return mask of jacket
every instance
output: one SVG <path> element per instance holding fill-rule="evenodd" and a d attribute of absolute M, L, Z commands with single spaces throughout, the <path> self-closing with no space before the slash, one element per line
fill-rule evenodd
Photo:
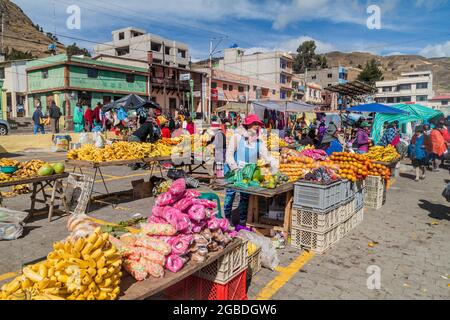
<path fill-rule="evenodd" d="M 429 152 L 438 155 L 439 157 L 443 155 L 447 150 L 444 137 L 443 136 L 439 130 L 435 129 L 433 130 L 432 130 L 429 138 L 429 142 L 431 146 L 429 144 L 427 149 L 431 151 Z"/>
<path fill-rule="evenodd" d="M 61 116 L 61 112 L 59 107 L 55 105 L 54 107 L 50 107 L 49 112 L 49 117 L 52 119 L 59 119 Z"/>
<path fill-rule="evenodd" d="M 35 110 L 35 112 L 33 114 L 32 119 L 35 125 L 39 125 L 41 124 L 40 122 L 43 117 L 43 115 L 41 111 L 39 110 Z"/>
<path fill-rule="evenodd" d="M 236 161 L 235 157 L 238 151 L 242 152 L 242 150 L 238 150 L 239 146 L 241 146 L 241 140 L 244 139 L 245 141 L 245 146 L 254 147 L 258 143 L 259 145 L 259 152 L 258 159 L 264 160 L 265 162 L 270 163 L 273 172 L 278 171 L 279 164 L 277 160 L 271 157 L 269 153 L 265 143 L 258 138 L 258 142 L 254 142 L 252 144 L 248 144 L 247 137 L 248 139 L 248 133 L 246 129 L 242 127 L 237 128 L 235 132 L 231 138 L 226 151 L 226 162 L 229 168 L 233 171 L 241 168 Z"/>
<path fill-rule="evenodd" d="M 359 129 L 356 136 L 356 141 L 358 148 L 358 150 L 365 152 L 367 152 L 369 149 L 369 137 L 367 133 L 364 129 Z"/>

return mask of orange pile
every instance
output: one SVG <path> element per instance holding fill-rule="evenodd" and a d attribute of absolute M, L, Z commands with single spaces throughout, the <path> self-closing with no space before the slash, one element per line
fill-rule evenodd
<path fill-rule="evenodd" d="M 391 174 L 391 170 L 385 166 L 384 165 L 371 163 L 369 166 L 369 170 L 368 172 L 370 176 L 378 176 L 383 177 L 387 182 L 390 178 Z"/>
<path fill-rule="evenodd" d="M 315 161 L 309 157 L 303 156 L 299 157 L 293 156 L 288 156 L 280 165 L 280 172 L 289 177 L 291 182 L 297 181 L 302 178 L 308 173 L 313 170 L 321 167 L 325 167 L 333 169 L 337 171 L 338 167 L 330 161 Z"/>
<path fill-rule="evenodd" d="M 334 153 L 330 158 L 331 161 L 339 166 L 339 175 L 342 179 L 346 179 L 350 181 L 355 182 L 359 180 L 364 180 L 369 174 L 369 169 L 372 162 L 366 157 L 364 155 L 354 154 L 342 152 L 343 153 Z"/>

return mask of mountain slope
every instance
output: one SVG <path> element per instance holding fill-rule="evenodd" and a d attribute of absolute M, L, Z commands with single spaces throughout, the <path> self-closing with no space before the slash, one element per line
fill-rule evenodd
<path fill-rule="evenodd" d="M 4 14 L 4 46 L 11 50 L 13 48 L 24 52 L 29 51 L 35 56 L 40 57 L 44 57 L 49 55 L 48 49 L 48 45 L 52 43 L 52 40 L 43 33 L 40 32 L 34 25 L 30 18 L 24 13 L 20 7 L 8 0 L 0 0 L 0 9 Z M 62 44 L 58 43 L 57 48 L 57 53 L 64 53 L 65 49 Z"/>
<path fill-rule="evenodd" d="M 369 53 L 357 52 L 349 53 L 335 52 L 331 52 L 324 55 L 327 57 L 329 66 L 335 66 L 342 65 L 348 67 L 359 68 L 363 68 L 368 61 L 375 58 L 383 71 L 385 80 L 392 80 L 398 78 L 404 72 L 425 71 L 432 70 L 434 74 L 434 90 L 438 93 L 450 92 L 450 58 L 434 58 L 430 59 L 417 55 L 378 56 Z"/>

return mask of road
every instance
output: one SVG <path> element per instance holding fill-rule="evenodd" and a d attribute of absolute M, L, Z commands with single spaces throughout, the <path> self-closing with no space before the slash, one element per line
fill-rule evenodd
<path fill-rule="evenodd" d="M 339 242 L 324 255 L 314 255 L 291 247 L 278 251 L 281 263 L 275 271 L 264 269 L 255 276 L 249 289 L 249 299 L 330 299 L 334 300 L 357 299 L 450 299 L 450 206 L 441 195 L 449 175 L 447 171 L 436 173 L 428 173 L 426 181 L 416 182 L 411 179 L 412 167 L 405 165 L 402 170 L 402 175 L 389 190 L 386 205 L 378 211 L 366 210 L 364 222 L 344 239 Z M 24 237 L 16 241 L 0 242 L 0 284 L 6 281 L 25 264 L 46 256 L 53 242 L 63 239 L 68 235 L 66 229 L 67 217 L 57 218 L 51 223 L 47 223 L 46 214 L 35 218 L 27 226 Z M 134 200 L 121 197 L 118 206 L 97 204 L 91 215 L 95 218 L 110 222 L 118 222 L 132 218 L 138 215 L 149 216 L 154 199 Z M 112 192 L 131 189 L 131 181 L 144 178 L 148 179 L 148 171 L 131 171 L 128 167 L 105 168 L 104 175 Z M 6 200 L 6 205 L 12 209 L 25 210 L 29 204 L 29 196 L 21 196 Z M 16 157 L 20 160 L 35 158 L 51 161 L 64 159 L 64 154 L 45 154 L 39 153 Z M 95 188 L 103 192 L 101 181 L 97 180 Z M 378 282 L 367 280 L 379 279 L 379 290 L 370 286 Z M 218 192 L 222 199 L 225 194 Z M 117 200 L 106 200 L 112 203 Z M 201 190 L 207 190 L 204 185 Z"/>

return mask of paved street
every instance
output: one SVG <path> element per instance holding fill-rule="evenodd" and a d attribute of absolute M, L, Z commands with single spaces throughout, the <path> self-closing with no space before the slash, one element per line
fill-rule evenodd
<path fill-rule="evenodd" d="M 279 252 L 282 267 L 273 272 L 265 269 L 255 276 L 249 289 L 249 299 L 261 298 L 282 299 L 450 299 L 450 206 L 441 195 L 446 182 L 450 177 L 449 172 L 429 173 L 426 181 L 417 183 L 411 180 L 411 167 L 406 166 L 400 178 L 389 191 L 386 205 L 380 211 L 366 210 L 364 222 L 346 238 L 342 240 L 324 255 L 311 255 L 293 248 L 288 248 Z M 60 240 L 67 236 L 66 225 L 67 217 L 57 218 L 49 225 L 45 215 L 34 218 L 27 226 L 24 237 L 18 240 L 9 242 L 0 242 L 0 283 L 5 282 L 9 272 L 19 271 L 22 265 L 43 257 L 49 252 L 53 242 Z M 92 216 L 103 221 L 116 222 L 133 218 L 138 214 L 145 216 L 149 214 L 153 199 L 137 200 L 122 198 L 118 207 L 97 204 Z M 132 171 L 126 167 L 104 169 L 104 173 L 112 192 L 131 189 L 131 181 L 144 178 L 148 179 L 148 171 Z M 381 290 L 369 290 L 367 286 L 367 268 L 375 265 L 381 269 Z M 29 208 L 29 196 L 20 196 L 13 199 L 6 199 L 6 206 L 12 209 L 24 210 Z M 17 159 L 21 160 L 40 158 L 48 161 L 63 159 L 65 155 L 41 154 L 27 154 Z M 96 189 L 102 191 L 102 184 L 97 180 Z M 369 243 L 373 243 L 374 247 L 369 247 Z M 218 194 L 223 198 L 223 191 Z"/>

